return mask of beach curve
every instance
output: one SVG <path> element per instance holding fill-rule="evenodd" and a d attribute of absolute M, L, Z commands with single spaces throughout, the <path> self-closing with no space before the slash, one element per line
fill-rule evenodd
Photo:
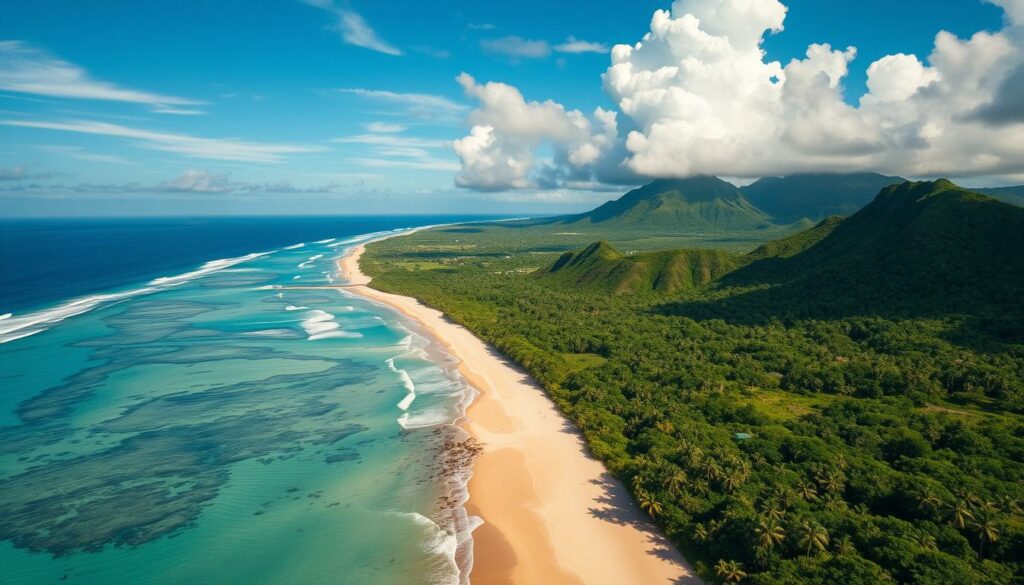
<path fill-rule="evenodd" d="M 560 413 L 541 387 L 515 364 L 461 326 L 413 298 L 383 292 L 369 287 L 371 279 L 358 266 L 366 244 L 355 245 L 337 263 L 347 291 L 393 308 L 419 324 L 460 361 L 460 372 L 480 394 L 469 407 L 463 428 L 484 447 L 474 464 L 467 505 L 469 512 L 483 519 L 483 525 L 473 533 L 474 562 L 470 578 L 473 585 L 558 583 L 575 584 L 702 584 L 692 567 L 633 502 L 627 491 L 588 451 L 581 435 Z"/>

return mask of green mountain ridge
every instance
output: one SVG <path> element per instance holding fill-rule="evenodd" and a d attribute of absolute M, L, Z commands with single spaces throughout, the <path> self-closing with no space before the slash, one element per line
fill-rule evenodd
<path fill-rule="evenodd" d="M 704 232 L 757 230 L 773 226 L 764 213 L 746 199 L 737 187 L 718 178 L 705 176 L 682 179 L 660 179 L 627 193 L 619 199 L 608 202 L 589 212 L 563 218 L 561 222 L 568 225 L 590 225 L 620 228 L 641 227 L 648 230 L 676 232 L 683 231 Z"/>
<path fill-rule="evenodd" d="M 578 252 L 567 252 L 548 268 L 538 272 L 538 276 L 549 281 L 580 288 L 603 290 L 615 295 L 653 291 L 660 293 L 669 293 L 692 288 L 709 283 L 745 263 L 742 257 L 719 250 L 672 250 L 630 255 L 624 255 L 606 242 L 599 241 Z"/>
<path fill-rule="evenodd" d="M 648 292 L 670 293 L 716 282 L 725 287 L 760 287 L 748 300 L 753 303 L 768 297 L 804 309 L 806 313 L 937 310 L 976 311 L 997 306 L 1015 310 L 1024 296 L 1024 209 L 960 187 L 947 180 L 928 182 L 906 182 L 884 188 L 871 203 L 849 218 L 829 217 L 808 229 L 767 243 L 742 257 L 719 250 L 673 250 L 624 255 L 603 240 L 579 251 L 565 253 L 553 264 L 537 275 L 558 284 L 622 294 Z"/>

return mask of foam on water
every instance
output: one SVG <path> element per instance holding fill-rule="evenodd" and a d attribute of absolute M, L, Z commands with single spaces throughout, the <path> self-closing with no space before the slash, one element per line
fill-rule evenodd
<path fill-rule="evenodd" d="M 308 335 L 308 340 L 315 340 L 331 338 L 359 338 L 363 336 L 360 333 L 341 330 L 341 326 L 336 320 L 334 315 L 325 311 L 318 309 L 314 309 L 305 314 L 305 318 L 301 323 L 301 325 Z"/>
<path fill-rule="evenodd" d="M 178 275 L 153 279 L 144 287 L 115 293 L 92 295 L 71 300 L 53 307 L 17 316 L 7 312 L 0 321 L 0 344 L 12 341 L 45 331 L 51 326 L 68 318 L 85 313 L 97 308 L 180 285 L 239 264 L 268 255 L 270 252 L 248 254 L 244 256 L 210 261 L 204 264 L 198 269 Z"/>
<path fill-rule="evenodd" d="M 416 397 L 416 386 L 406 370 L 397 368 L 394 364 L 394 358 L 390 358 L 385 362 L 391 371 L 396 373 L 402 381 L 407 393 L 407 394 L 397 405 L 400 410 L 407 411 Z"/>
<path fill-rule="evenodd" d="M 302 248 L 305 246 L 305 243 L 300 243 L 293 245 L 284 247 L 284 250 L 292 250 Z"/>
<path fill-rule="evenodd" d="M 287 305 L 284 309 L 286 311 L 292 311 L 305 310 L 309 307 L 301 306 Z"/>

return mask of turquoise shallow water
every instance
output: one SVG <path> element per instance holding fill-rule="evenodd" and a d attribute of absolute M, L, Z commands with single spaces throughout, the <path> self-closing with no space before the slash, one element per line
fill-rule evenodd
<path fill-rule="evenodd" d="M 465 438 L 452 426 L 470 397 L 451 360 L 393 312 L 335 289 L 310 288 L 334 283 L 334 261 L 346 247 L 364 238 L 313 243 L 211 263 L 181 276 L 160 279 L 98 299 L 94 297 L 0 320 L 0 470 L 0 564 L 3 583 L 251 583 L 458 583 L 467 570 L 468 526 L 460 505 L 466 470 L 452 464 L 452 444 Z"/>

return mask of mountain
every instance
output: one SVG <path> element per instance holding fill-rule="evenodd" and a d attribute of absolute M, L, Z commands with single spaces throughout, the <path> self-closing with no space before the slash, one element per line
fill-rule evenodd
<path fill-rule="evenodd" d="M 591 224 L 605 227 L 634 228 L 652 231 L 683 232 L 703 232 L 745 231 L 771 227 L 771 223 L 763 212 L 749 202 L 735 185 L 714 177 L 694 177 L 685 179 L 661 179 L 627 193 L 618 200 L 608 202 L 589 212 L 565 218 L 564 224 Z"/>
<path fill-rule="evenodd" d="M 979 193 L 985 194 L 1005 202 L 1024 207 L 1024 185 L 1019 186 L 1014 186 L 990 188 L 977 188 L 972 190 Z"/>
<path fill-rule="evenodd" d="M 538 277 L 570 287 L 604 291 L 613 294 L 622 294 L 652 291 L 662 293 L 669 293 L 709 283 L 745 263 L 742 258 L 720 250 L 671 250 L 625 256 L 606 242 L 600 241 L 580 251 L 564 253 L 554 264 L 538 273 Z"/>
<path fill-rule="evenodd" d="M 804 218 L 817 222 L 831 215 L 850 215 L 869 203 L 881 189 L 890 185 L 903 182 L 901 178 L 872 173 L 857 173 L 845 174 L 826 173 L 822 174 L 800 174 L 782 177 L 765 177 L 739 190 L 752 203 L 767 214 L 776 223 L 791 223 Z"/>
<path fill-rule="evenodd" d="M 751 260 L 762 260 L 770 258 L 788 258 L 813 246 L 829 235 L 845 218 L 839 216 L 829 216 L 814 226 L 791 235 L 765 243 L 745 256 Z"/>
<path fill-rule="evenodd" d="M 1018 314 L 1024 293 L 1024 209 L 959 187 L 946 179 L 932 182 L 908 182 L 884 188 L 869 205 L 837 225 L 817 243 L 787 258 L 772 258 L 753 263 L 725 277 L 723 283 L 738 285 L 772 285 L 761 302 L 788 303 L 802 311 L 836 315 L 852 311 L 870 314 L 874 312 L 923 313 L 943 311 L 977 313 L 997 306 Z"/>

